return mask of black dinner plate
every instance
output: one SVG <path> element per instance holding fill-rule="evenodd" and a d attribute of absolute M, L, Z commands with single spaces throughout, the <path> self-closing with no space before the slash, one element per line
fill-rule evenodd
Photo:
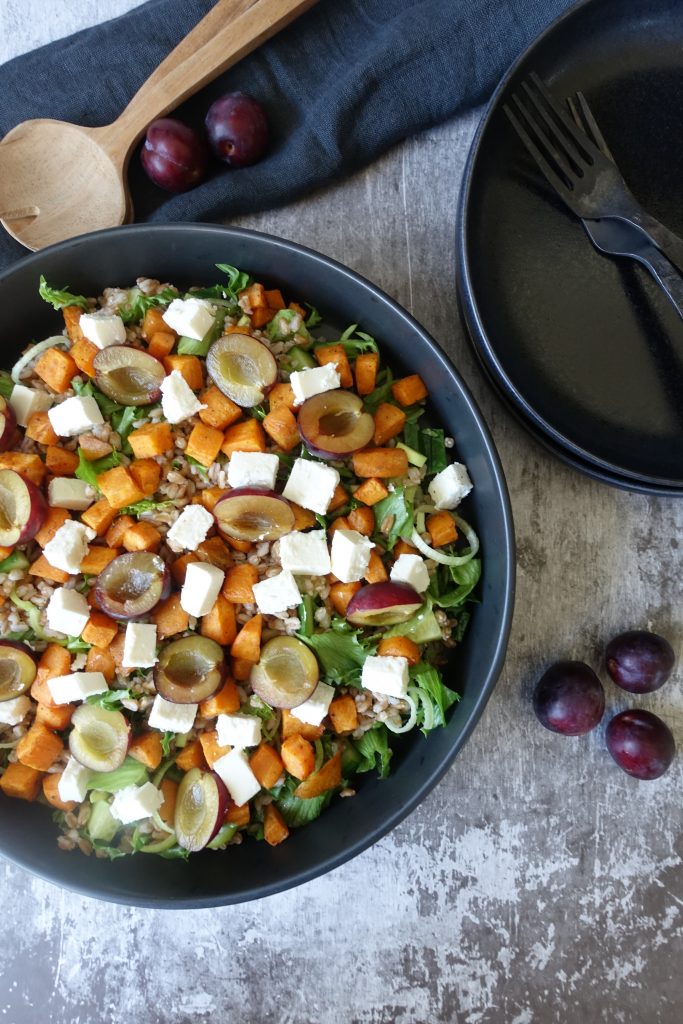
<path fill-rule="evenodd" d="M 588 0 L 568 13 L 537 39 L 504 78 L 493 97 L 474 142 L 463 182 L 458 231 L 460 296 L 465 319 L 478 354 L 501 391 L 537 435 L 542 435 L 579 468 L 593 467 L 607 483 L 628 480 L 674 493 L 683 486 L 683 323 L 644 269 L 630 261 L 602 256 L 592 247 L 579 221 L 553 195 L 510 126 L 502 108 L 527 74 L 536 70 L 558 98 L 583 90 L 628 184 L 646 209 L 683 236 L 683 148 L 680 144 L 683 110 L 683 5 L 677 0 Z"/>

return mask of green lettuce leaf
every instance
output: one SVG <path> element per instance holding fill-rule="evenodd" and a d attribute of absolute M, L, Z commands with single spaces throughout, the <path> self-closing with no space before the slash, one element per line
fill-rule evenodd
<path fill-rule="evenodd" d="M 12 379 L 9 371 L 4 370 L 0 370 L 0 395 L 6 399 L 10 398 L 15 385 L 15 383 Z"/>
<path fill-rule="evenodd" d="M 393 516 L 393 523 L 386 535 L 378 533 L 376 539 L 389 549 L 393 548 L 400 536 L 409 541 L 414 528 L 414 507 L 413 500 L 415 492 L 415 487 L 396 487 L 388 496 L 375 504 L 374 509 L 378 530 L 388 516 Z"/>
<path fill-rule="evenodd" d="M 55 310 L 60 310 L 67 306 L 79 306 L 86 311 L 90 308 L 87 298 L 81 295 L 77 295 L 70 292 L 66 288 L 61 290 L 50 287 L 47 283 L 45 277 L 41 275 L 39 283 L 39 295 L 47 303 L 52 305 Z"/>
<path fill-rule="evenodd" d="M 297 828 L 305 825 L 316 819 L 330 803 L 334 790 L 330 790 L 319 796 L 304 800 L 294 796 L 293 790 L 299 784 L 297 780 L 290 779 L 282 788 L 274 802 L 280 811 L 287 825 L 292 828 Z"/>
<path fill-rule="evenodd" d="M 113 690 L 108 690 L 98 694 L 92 694 L 85 699 L 87 703 L 101 707 L 106 710 L 121 710 L 123 699 L 130 699 L 133 692 L 129 689 L 115 689 Z"/>
<path fill-rule="evenodd" d="M 109 793 L 114 793 L 128 786 L 134 785 L 138 786 L 148 781 L 148 773 L 143 764 L 128 755 L 119 768 L 109 772 L 96 772 L 91 775 L 87 783 L 87 791 L 94 790 Z"/>
<path fill-rule="evenodd" d="M 481 576 L 482 565 L 480 559 L 474 558 L 463 565 L 455 566 L 440 566 L 438 571 L 433 577 L 429 592 L 434 605 L 444 608 L 456 608 L 464 603 L 478 583 Z M 455 588 L 451 585 L 455 583 Z"/>
<path fill-rule="evenodd" d="M 460 700 L 460 696 L 444 685 L 439 670 L 427 663 L 421 662 L 411 667 L 410 672 L 411 681 L 417 687 L 420 700 L 420 706 L 418 712 L 418 722 L 422 724 L 422 731 L 426 734 L 433 729 L 446 724 L 446 711 L 455 703 Z M 431 709 L 428 724 L 425 718 L 426 710 L 424 705 L 427 705 L 427 710 Z"/>
<path fill-rule="evenodd" d="M 173 288 L 169 287 L 154 295 L 145 295 L 137 286 L 128 291 L 128 303 L 119 308 L 118 312 L 125 325 L 142 321 L 146 313 L 150 308 L 169 305 L 174 299 L 178 298 L 178 292 Z"/>
<path fill-rule="evenodd" d="M 308 636 L 301 632 L 297 634 L 314 652 L 320 662 L 326 682 L 342 685 L 359 686 L 362 667 L 367 657 L 375 652 L 378 640 L 364 638 L 361 631 L 353 629 L 344 619 L 334 618 L 329 630 Z"/>
<path fill-rule="evenodd" d="M 265 328 L 266 335 L 270 341 L 275 342 L 287 341 L 295 334 L 309 343 L 313 340 L 299 313 L 291 309 L 284 309 L 278 311 Z M 292 320 L 299 324 L 292 328 Z"/>
<path fill-rule="evenodd" d="M 390 772 L 390 763 L 393 752 L 389 746 L 388 731 L 383 723 L 379 723 L 364 733 L 359 739 L 354 741 L 354 745 L 362 759 L 356 768 L 356 772 L 363 773 L 376 769 L 380 778 L 387 778 Z"/>
<path fill-rule="evenodd" d="M 7 573 L 15 569 L 26 569 L 29 565 L 29 561 L 26 555 L 22 552 L 16 550 L 0 562 L 0 572 Z"/>
<path fill-rule="evenodd" d="M 93 461 L 86 460 L 83 451 L 80 447 L 78 450 L 79 460 L 79 464 L 75 471 L 75 476 L 95 489 L 99 491 L 97 483 L 97 476 L 121 464 L 122 460 L 120 453 L 114 450 L 108 455 Z"/>
<path fill-rule="evenodd" d="M 141 516 L 142 514 L 172 505 L 172 501 L 168 500 L 156 501 L 153 499 L 147 498 L 125 507 L 120 510 L 119 515 Z"/>

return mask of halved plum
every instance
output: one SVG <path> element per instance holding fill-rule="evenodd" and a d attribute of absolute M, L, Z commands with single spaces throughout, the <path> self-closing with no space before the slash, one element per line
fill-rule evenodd
<path fill-rule="evenodd" d="M 423 602 L 419 593 L 407 584 L 395 582 L 383 582 L 365 585 L 352 596 L 347 608 L 346 619 L 353 624 L 360 626 L 379 626 L 396 624 L 407 621 L 417 612 Z"/>
<path fill-rule="evenodd" d="M 41 528 L 47 515 L 47 505 L 44 496 L 34 483 L 26 479 L 13 470 L 3 469 L 0 473 L 0 546 L 7 547 L 25 543 L 33 538 Z"/>
<path fill-rule="evenodd" d="M 210 697 L 221 687 L 225 677 L 225 657 L 223 649 L 216 641 L 200 636 L 190 636 L 175 641 L 169 644 L 161 651 L 159 660 L 154 670 L 154 681 L 157 692 L 166 700 L 181 704 L 194 704 Z"/>
<path fill-rule="evenodd" d="M 375 427 L 373 417 L 363 409 L 363 399 L 352 392 L 341 389 L 336 389 L 315 395 L 304 402 L 299 410 L 298 419 L 299 429 L 307 449 L 316 456 L 329 459 L 340 459 L 365 447 L 372 441 Z"/>
<path fill-rule="evenodd" d="M 160 556 L 149 552 L 132 552 L 115 557 L 104 570 L 98 575 L 95 586 L 95 596 L 100 609 L 113 618 L 132 621 L 140 619 L 151 612 L 159 602 L 168 597 L 170 592 L 170 574 L 167 566 Z"/>
<path fill-rule="evenodd" d="M 35 656 L 28 646 L 18 641 L 3 640 L 0 644 L 0 702 L 12 700 L 27 692 L 33 683 L 37 672 L 37 664 Z"/>
<path fill-rule="evenodd" d="M 95 382 L 100 390 L 108 397 L 121 405 L 136 406 L 144 406 L 160 400 L 161 394 L 160 386 L 166 375 L 166 370 L 160 361 L 146 352 L 126 345 L 112 345 L 98 352 L 92 361 L 96 373 Z"/>
<path fill-rule="evenodd" d="M 241 407 L 248 408 L 259 404 L 277 381 L 278 367 L 274 356 L 263 343 L 247 334 L 231 333 L 216 340 L 209 349 L 206 359 L 208 373 L 220 391 Z"/>
<path fill-rule="evenodd" d="M 14 411 L 4 397 L 0 396 L 0 451 L 5 451 L 11 446 L 16 427 L 16 417 Z"/>
<path fill-rule="evenodd" d="M 278 636 L 268 641 L 262 648 L 260 660 L 251 670 L 250 682 L 253 689 L 265 702 L 274 707 L 289 709 L 299 706 L 307 700 L 315 690 L 319 680 L 319 667 L 315 655 L 300 639 L 288 636 Z"/>
<path fill-rule="evenodd" d="M 223 496 L 215 505 L 213 511 L 219 531 L 234 539 L 246 541 L 276 540 L 293 530 L 295 518 L 292 508 L 282 496 L 268 489 L 251 487 L 234 488 Z"/>
<path fill-rule="evenodd" d="M 81 704 L 75 711 L 71 720 L 72 729 L 69 735 L 69 749 L 76 760 L 85 767 L 97 772 L 109 772 L 119 768 L 125 759 L 129 744 L 130 736 L 128 722 L 121 712 L 106 709 L 97 705 Z"/>
<path fill-rule="evenodd" d="M 198 768 L 192 768 L 183 776 L 178 789 L 175 808 L 174 828 L 179 846 L 191 852 L 196 852 L 204 848 L 215 836 L 223 824 L 229 805 L 229 795 L 224 783 L 216 773 L 203 771 Z"/>

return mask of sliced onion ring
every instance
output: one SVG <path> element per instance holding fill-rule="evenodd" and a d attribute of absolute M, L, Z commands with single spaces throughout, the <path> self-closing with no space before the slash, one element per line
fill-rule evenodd
<path fill-rule="evenodd" d="M 452 566 L 457 566 L 466 564 L 476 555 L 479 549 L 479 540 L 477 534 L 467 522 L 457 515 L 453 515 L 456 525 L 464 533 L 469 545 L 467 553 L 460 555 L 448 555 L 430 546 L 422 539 L 421 535 L 425 530 L 425 514 L 436 511 L 435 507 L 428 505 L 422 505 L 416 511 L 416 527 L 413 531 L 410 542 L 416 547 L 428 558 L 445 565 Z"/>

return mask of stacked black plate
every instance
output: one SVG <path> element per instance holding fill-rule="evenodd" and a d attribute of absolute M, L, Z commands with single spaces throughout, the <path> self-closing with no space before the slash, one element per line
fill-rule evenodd
<path fill-rule="evenodd" d="M 506 119 L 502 107 L 529 72 L 538 72 L 558 99 L 583 90 L 628 185 L 645 208 L 683 237 L 683 60 L 683 4 L 678 0 L 586 0 L 548 29 L 509 71 L 493 97 L 474 142 L 463 183 L 458 230 L 459 266 L 458 288 L 462 314 L 480 362 L 497 391 L 531 434 L 559 457 L 582 472 L 615 486 L 650 494 L 683 496 L 683 322 L 645 270 L 631 261 L 603 256 L 593 248 L 580 223 L 550 191 Z"/>

